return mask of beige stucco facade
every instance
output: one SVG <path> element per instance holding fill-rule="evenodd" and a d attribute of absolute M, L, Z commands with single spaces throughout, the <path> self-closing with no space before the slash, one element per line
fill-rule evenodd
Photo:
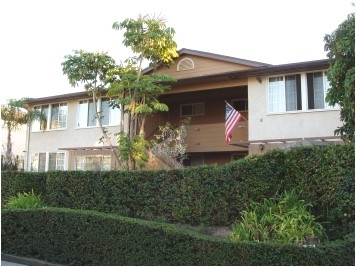
<path fill-rule="evenodd" d="M 340 113 L 340 109 L 336 107 L 336 108 L 317 109 L 309 110 L 305 104 L 307 101 L 306 96 L 302 94 L 303 103 L 302 110 L 279 113 L 268 113 L 267 107 L 268 99 L 267 95 L 268 85 L 268 76 L 261 77 L 261 83 L 254 77 L 250 77 L 248 80 L 248 97 L 254 101 L 249 101 L 249 141 L 258 140 L 285 139 L 292 138 L 301 138 L 316 137 L 333 136 L 336 128 L 341 126 L 341 123 L 339 119 Z M 302 81 L 302 89 L 303 87 L 303 79 Z M 304 87 L 306 86 L 304 80 Z"/>
<path fill-rule="evenodd" d="M 155 70 L 151 69 L 144 71 L 145 74 L 155 73 L 166 74 L 176 78 L 177 82 L 172 84 L 171 89 L 160 96 L 160 101 L 166 104 L 169 108 L 168 112 L 158 113 L 146 119 L 145 129 L 146 139 L 153 139 L 158 132 L 159 127 L 168 122 L 172 125 L 177 125 L 185 118 L 190 117 L 190 123 L 185 141 L 190 159 L 187 166 L 194 166 L 204 164 L 224 164 L 233 160 L 242 158 L 247 155 L 263 153 L 273 148 L 282 148 L 298 140 L 320 140 L 333 139 L 335 130 L 342 125 L 339 119 L 340 113 L 339 108 L 328 107 L 316 109 L 307 105 L 311 90 L 307 83 L 307 73 L 325 73 L 328 67 L 328 61 L 324 60 L 272 66 L 272 65 L 197 51 L 183 49 L 180 53 L 180 57 L 168 68 L 162 66 Z M 42 153 L 42 161 L 46 153 L 47 167 L 50 153 L 65 154 L 64 170 L 77 170 L 80 162 L 85 156 L 89 160 L 101 156 L 106 167 L 113 169 L 119 167 L 106 143 L 98 143 L 102 135 L 100 127 L 78 127 L 80 102 L 89 98 L 87 92 L 82 92 L 31 100 L 29 105 L 50 105 L 54 103 L 67 103 L 67 116 L 66 127 L 54 130 L 34 131 L 30 129 L 27 133 L 25 153 L 25 170 L 31 170 L 31 155 Z M 299 106 L 292 111 L 276 112 L 269 112 L 269 82 L 271 77 L 281 76 L 298 75 L 297 101 Z M 244 116 L 232 132 L 232 140 L 226 145 L 225 130 L 225 112 L 226 102 L 244 109 L 237 110 Z M 120 125 L 112 125 L 107 127 L 112 139 L 113 145 L 118 145 L 113 134 L 120 132 Z M 192 108 L 187 114 L 183 114 L 183 106 Z M 198 108 L 202 110 L 194 114 L 193 108 Z"/>
<path fill-rule="evenodd" d="M 69 159 L 71 151 L 69 148 L 75 149 L 78 148 L 99 147 L 97 148 L 108 146 L 107 142 L 100 143 L 99 140 L 103 135 L 99 126 L 89 127 L 83 128 L 77 127 L 78 121 L 78 104 L 81 99 L 77 99 L 75 100 L 70 100 L 64 101 L 67 105 L 68 109 L 67 114 L 67 120 L 66 127 L 62 129 L 47 130 L 43 131 L 41 130 L 35 131 L 30 127 L 27 134 L 27 139 L 25 153 L 25 170 L 30 170 L 31 158 L 31 154 L 36 153 L 51 153 L 62 152 L 66 154 L 66 159 Z M 112 134 L 120 132 L 120 125 L 108 126 L 106 127 L 111 137 L 112 144 L 117 146 L 116 137 Z M 67 169 L 71 163 L 67 160 L 66 160 L 65 169 Z"/>

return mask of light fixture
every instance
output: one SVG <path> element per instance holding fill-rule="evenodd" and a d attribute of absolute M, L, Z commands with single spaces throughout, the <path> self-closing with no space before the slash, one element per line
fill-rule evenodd
<path fill-rule="evenodd" d="M 261 77 L 257 76 L 256 79 L 259 83 L 262 83 L 262 81 Z"/>
<path fill-rule="evenodd" d="M 259 144 L 259 147 L 262 152 L 264 149 L 264 145 L 263 144 Z"/>

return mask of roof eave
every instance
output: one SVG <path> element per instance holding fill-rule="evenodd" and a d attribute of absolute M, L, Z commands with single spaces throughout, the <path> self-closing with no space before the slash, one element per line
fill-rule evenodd
<path fill-rule="evenodd" d="M 204 76 L 194 77 L 187 78 L 178 80 L 178 83 L 183 83 L 193 81 L 195 80 L 208 79 L 227 77 L 231 79 L 248 78 L 248 77 L 259 76 L 273 75 L 293 73 L 305 71 L 309 71 L 327 69 L 329 68 L 329 59 L 323 59 L 321 60 L 317 60 L 305 62 L 292 63 L 279 65 L 273 65 L 244 70 L 227 72 L 208 75 Z"/>

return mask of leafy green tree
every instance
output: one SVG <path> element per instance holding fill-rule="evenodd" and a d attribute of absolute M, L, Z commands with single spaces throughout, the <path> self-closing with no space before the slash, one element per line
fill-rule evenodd
<path fill-rule="evenodd" d="M 6 169 L 12 170 L 16 167 L 13 159 L 13 153 L 12 148 L 13 144 L 12 139 L 12 132 L 18 130 L 20 126 L 25 125 L 36 119 L 41 119 L 41 113 L 35 110 L 29 110 L 26 105 L 28 98 L 22 98 L 20 99 L 9 99 L 5 105 L 1 105 L 1 118 L 3 122 L 3 127 L 6 128 L 7 132 L 6 153 L 5 151 L 4 164 Z"/>
<path fill-rule="evenodd" d="M 141 140 L 144 136 L 144 129 L 146 116 L 158 111 L 168 111 L 168 107 L 166 104 L 159 102 L 158 96 L 170 88 L 170 83 L 176 80 L 172 77 L 154 73 L 155 68 L 160 65 L 168 65 L 172 63 L 174 58 L 178 56 L 176 49 L 177 45 L 173 39 L 175 32 L 173 28 L 167 27 L 163 19 L 147 16 L 139 16 L 138 20 L 132 19 L 127 19 L 120 23 L 116 22 L 113 25 L 113 29 L 120 30 L 125 30 L 123 43 L 126 47 L 130 47 L 135 56 L 125 61 L 125 65 L 120 66 L 110 72 L 108 79 L 111 84 L 109 91 L 109 95 L 117 95 L 116 104 L 120 106 L 121 110 L 126 113 L 128 118 L 126 128 L 126 134 L 129 139 L 124 140 L 130 140 L 131 144 L 124 147 L 137 147 L 134 140 Z M 142 75 L 142 69 L 144 61 L 148 61 L 149 65 L 153 70 L 150 75 Z M 135 161 L 132 150 L 128 155 L 128 169 L 135 169 Z M 136 138 L 138 127 L 140 128 L 140 132 L 141 138 Z M 119 137 L 123 141 L 124 135 L 120 133 Z M 147 143 L 139 141 L 140 144 L 145 145 Z M 141 155 L 144 158 L 148 155 Z M 141 147 L 140 151 L 144 151 Z"/>
<path fill-rule="evenodd" d="M 67 75 L 69 82 L 73 87 L 83 84 L 86 91 L 92 96 L 95 113 L 96 118 L 102 131 L 103 136 L 100 140 L 104 138 L 110 147 L 119 165 L 120 162 L 117 151 L 113 147 L 107 128 L 102 125 L 102 117 L 97 108 L 97 98 L 100 97 L 101 93 L 108 89 L 106 80 L 109 71 L 116 67 L 115 62 L 107 53 L 101 52 L 88 52 L 81 50 L 75 50 L 73 55 L 66 55 L 65 60 L 62 64 L 62 70 L 65 75 Z"/>
<path fill-rule="evenodd" d="M 166 26 L 163 19 L 147 16 L 140 16 L 137 20 L 127 19 L 120 23 L 115 22 L 112 29 L 125 30 L 123 44 L 127 47 L 131 47 L 132 51 L 138 55 L 126 60 L 124 65 L 116 66 L 114 60 L 105 53 L 92 53 L 81 51 L 75 51 L 74 55 L 65 56 L 66 60 L 62 64 L 64 74 L 68 76 L 69 81 L 72 86 L 77 86 L 83 82 L 85 89 L 93 96 L 93 100 L 96 110 L 96 99 L 103 91 L 108 96 L 116 99 L 112 106 L 120 108 L 122 121 L 120 131 L 117 135 L 120 155 L 114 153 L 118 162 L 122 160 L 127 160 L 129 169 L 135 169 L 136 163 L 142 164 L 149 157 L 145 153 L 147 144 L 144 140 L 144 128 L 146 116 L 158 111 L 167 111 L 169 106 L 159 102 L 158 97 L 170 88 L 169 84 L 176 80 L 171 77 L 157 74 L 143 75 L 142 71 L 143 61 L 148 61 L 150 67 L 154 69 L 159 65 L 168 65 L 173 62 L 173 58 L 178 56 L 176 49 L 176 44 L 173 39 L 174 30 Z M 106 128 L 102 126 L 99 112 L 96 113 L 104 137 L 113 151 L 112 144 Z M 140 134 L 136 135 L 140 127 Z M 126 114 L 128 118 L 124 120 Z"/>
<path fill-rule="evenodd" d="M 325 35 L 324 39 L 325 45 L 325 50 L 328 51 L 327 55 L 330 60 L 330 66 L 327 75 L 331 87 L 327 94 L 326 99 L 331 105 L 337 104 L 341 107 L 340 119 L 343 123 L 343 125 L 335 130 L 335 134 L 341 134 L 344 140 L 355 141 L 355 14 L 351 13 L 345 21 L 341 23 L 333 33 Z"/>

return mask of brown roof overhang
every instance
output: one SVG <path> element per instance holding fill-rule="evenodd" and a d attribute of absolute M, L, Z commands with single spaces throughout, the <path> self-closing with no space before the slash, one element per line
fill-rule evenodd
<path fill-rule="evenodd" d="M 324 60 L 319 60 L 303 62 L 286 64 L 265 66 L 251 69 L 237 71 L 233 71 L 203 76 L 186 78 L 187 79 L 181 79 L 176 82 L 179 84 L 184 84 L 196 81 L 208 80 L 220 80 L 231 79 L 235 80 L 236 79 L 257 76 L 275 75 L 282 74 L 294 73 L 299 72 L 321 70 L 329 68 L 329 59 L 322 59 Z"/>
<path fill-rule="evenodd" d="M 65 101 L 70 100 L 84 98 L 89 96 L 87 91 L 83 91 L 81 92 L 71 93 L 59 95 L 52 96 L 39 98 L 32 98 L 27 101 L 28 104 L 31 105 L 39 104 L 43 104 L 51 102 Z"/>
<path fill-rule="evenodd" d="M 276 65 L 272 65 L 264 66 L 246 70 L 234 71 L 227 72 L 208 75 L 204 76 L 192 77 L 183 79 L 179 79 L 176 83 L 172 83 L 172 85 L 179 85 L 183 84 L 196 83 L 204 81 L 220 80 L 245 78 L 249 77 L 258 76 L 274 75 L 283 74 L 293 73 L 307 71 L 311 71 L 327 69 L 329 68 L 329 59 L 322 59 L 324 60 L 319 60 L 303 62 L 286 64 Z M 30 105 L 61 101 L 73 100 L 88 97 L 88 92 L 83 91 L 81 92 L 71 93 L 67 94 L 52 96 L 40 98 L 33 98 L 28 100 L 27 103 Z"/>

